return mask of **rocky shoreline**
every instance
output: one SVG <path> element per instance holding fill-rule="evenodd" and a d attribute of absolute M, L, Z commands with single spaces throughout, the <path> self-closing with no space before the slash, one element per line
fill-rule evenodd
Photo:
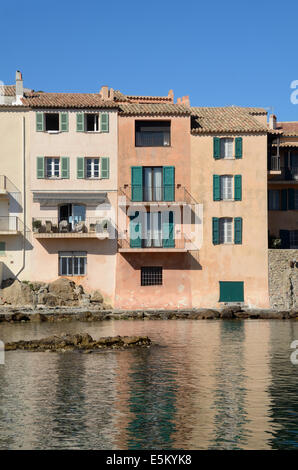
<path fill-rule="evenodd" d="M 261 319 L 298 320 L 298 311 L 254 310 L 248 310 L 237 306 L 225 308 L 221 310 L 209 309 L 165 310 L 135 310 L 131 311 L 111 309 L 107 310 L 95 309 L 89 309 L 69 307 L 41 308 L 28 307 L 16 308 L 8 306 L 0 308 L 0 322 L 13 323 L 42 322 L 69 322 L 73 321 L 88 322 L 94 322 L 108 320 L 172 320 L 177 319 L 182 320 L 216 320 L 227 319 L 231 320 L 252 319 Z"/>
<path fill-rule="evenodd" d="M 90 352 L 108 349 L 124 349 L 134 347 L 147 347 L 151 345 L 151 340 L 146 336 L 126 336 L 104 337 L 94 340 L 88 333 L 71 335 L 63 333 L 62 335 L 55 335 L 37 340 L 22 340 L 5 344 L 5 351 L 21 350 L 41 352 L 60 352 L 73 351 Z"/>

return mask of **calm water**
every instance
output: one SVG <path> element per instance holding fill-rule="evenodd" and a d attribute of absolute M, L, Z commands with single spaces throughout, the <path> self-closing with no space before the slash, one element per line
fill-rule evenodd
<path fill-rule="evenodd" d="M 0 365 L 0 449 L 65 449 L 69 448 L 92 449 L 283 449 L 298 448 L 298 400 L 297 387 L 298 365 L 292 365 L 290 358 L 292 341 L 298 338 L 298 323 L 287 321 L 167 321 L 110 321 L 97 323 L 0 325 L 0 339 L 5 341 L 38 338 L 56 333 L 69 332 L 88 332 L 93 336 L 147 334 L 153 339 L 154 345 L 147 349 L 95 353 L 88 355 L 72 352 L 61 354 L 55 353 L 7 352 L 5 366 Z"/>

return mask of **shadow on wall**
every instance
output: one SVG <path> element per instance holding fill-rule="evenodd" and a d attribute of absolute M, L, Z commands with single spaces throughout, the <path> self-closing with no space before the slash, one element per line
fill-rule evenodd
<path fill-rule="evenodd" d="M 121 253 L 121 256 L 123 256 L 133 269 L 137 270 L 144 266 L 159 266 L 161 265 L 165 268 L 169 270 L 202 270 L 202 266 L 199 262 L 198 255 L 189 253 L 161 253 L 155 252 L 145 253 L 143 252 L 137 255 L 134 253 Z"/>
<path fill-rule="evenodd" d="M 37 240 L 48 254 L 57 254 L 61 251 L 85 251 L 89 254 L 94 255 L 115 255 L 117 252 L 117 239 L 112 240 L 108 239 L 104 240 L 93 239 L 87 238 L 78 238 L 74 239 L 70 238 L 49 238 L 47 239 L 39 239 Z"/>

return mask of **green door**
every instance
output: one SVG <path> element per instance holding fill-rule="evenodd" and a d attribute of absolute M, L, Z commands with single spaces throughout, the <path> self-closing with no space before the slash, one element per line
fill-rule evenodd
<path fill-rule="evenodd" d="M 219 282 L 220 286 L 220 297 L 219 302 L 244 302 L 244 282 L 240 281 L 235 282 L 227 281 L 221 281 Z"/>

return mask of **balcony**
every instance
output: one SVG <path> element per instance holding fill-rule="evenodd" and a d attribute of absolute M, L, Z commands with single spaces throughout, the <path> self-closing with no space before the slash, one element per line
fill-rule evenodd
<path fill-rule="evenodd" d="M 125 197 L 125 202 L 126 206 L 138 206 L 143 205 L 147 206 L 151 205 L 159 206 L 182 205 L 193 204 L 197 203 L 186 188 L 179 184 L 173 185 L 167 185 L 151 187 L 146 186 L 126 184 L 118 190 L 118 196 Z"/>
<path fill-rule="evenodd" d="M 17 235 L 22 231 L 24 227 L 23 222 L 21 222 L 17 216 L 0 216 L 0 235 Z"/>
<path fill-rule="evenodd" d="M 280 156 L 274 155 L 276 156 L 271 156 L 270 163 L 270 167 L 269 171 L 268 171 L 270 175 L 281 175 L 281 169 L 280 160 Z"/>
<path fill-rule="evenodd" d="M 132 247 L 131 242 L 129 238 L 127 232 L 124 238 L 118 238 L 118 251 L 122 253 L 150 253 L 154 252 L 163 253 L 170 253 L 168 252 L 177 253 L 185 253 L 190 250 L 185 246 L 188 241 L 187 237 L 183 234 L 178 238 L 177 238 L 172 241 L 174 246 L 167 246 L 160 240 L 153 240 L 148 243 L 148 240 L 142 240 L 142 243 L 140 247 Z"/>
<path fill-rule="evenodd" d="M 34 236 L 36 238 L 95 238 L 104 240 L 110 238 L 109 229 L 110 219 L 100 219 L 95 217 L 91 218 L 87 218 L 83 221 L 60 220 L 59 218 L 50 218 L 33 218 L 32 224 Z"/>

